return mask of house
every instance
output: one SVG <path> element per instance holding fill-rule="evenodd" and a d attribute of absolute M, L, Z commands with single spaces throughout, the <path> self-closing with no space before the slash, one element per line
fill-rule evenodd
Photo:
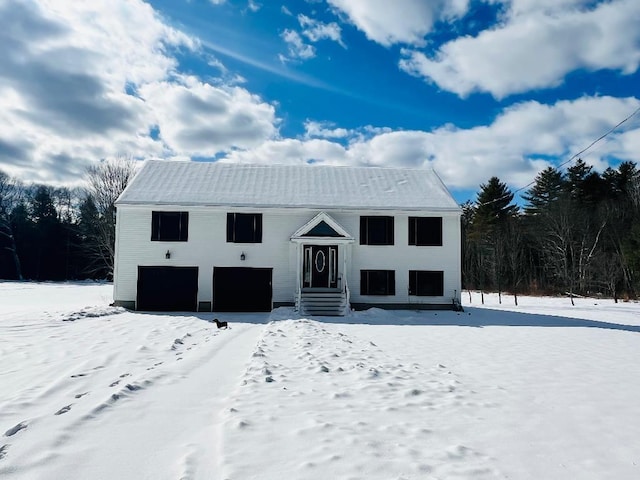
<path fill-rule="evenodd" d="M 114 296 L 115 304 L 140 310 L 219 311 L 268 311 L 279 306 L 294 306 L 303 314 L 341 315 L 351 308 L 451 308 L 459 305 L 461 289 L 461 210 L 433 170 L 295 165 L 253 165 L 216 162 L 188 162 L 148 160 L 116 202 L 117 209 Z"/>

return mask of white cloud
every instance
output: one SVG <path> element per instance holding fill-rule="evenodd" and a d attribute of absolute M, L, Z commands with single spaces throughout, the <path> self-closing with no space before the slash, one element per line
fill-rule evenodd
<path fill-rule="evenodd" d="M 293 16 L 292 12 L 284 5 L 282 5 L 281 8 L 281 12 L 286 15 L 289 16 Z"/>
<path fill-rule="evenodd" d="M 306 60 L 315 57 L 316 53 L 315 47 L 305 43 L 300 35 L 295 30 L 285 29 L 281 36 L 287 44 L 288 48 L 288 57 L 280 56 L 280 61 L 285 61 L 293 59 L 296 60 Z"/>
<path fill-rule="evenodd" d="M 593 0 L 489 0 L 488 3 L 499 4 L 503 4 L 508 7 L 507 16 L 516 16 L 533 13 L 535 12 L 549 14 L 559 13 L 568 9 L 583 9 L 593 5 Z"/>
<path fill-rule="evenodd" d="M 319 122 L 310 120 L 306 120 L 304 124 L 305 132 L 305 138 L 346 138 L 351 135 L 351 131 L 344 128 L 336 128 L 334 123 L 330 122 Z"/>
<path fill-rule="evenodd" d="M 528 184 L 540 170 L 551 164 L 550 158 L 566 160 L 592 142 L 640 105 L 640 100 L 634 98 L 620 99 L 609 97 L 587 97 L 572 101 L 560 101 L 550 106 L 533 101 L 515 105 L 507 109 L 490 124 L 466 129 L 444 126 L 430 132 L 408 131 L 371 130 L 372 136 L 360 136 L 357 131 L 339 129 L 328 123 L 306 121 L 307 140 L 271 140 L 254 149 L 246 151 L 234 151 L 228 156 L 227 161 L 258 163 L 302 163 L 311 161 L 324 164 L 422 168 L 433 166 L 449 187 L 460 189 L 477 189 L 478 185 L 495 175 L 517 188 Z M 613 134 L 583 157 L 587 162 L 604 168 L 612 155 L 621 160 L 640 161 L 640 124 L 637 122 Z M 349 141 L 347 147 L 338 143 L 346 132 Z M 326 138 L 311 138 L 315 133 Z"/>
<path fill-rule="evenodd" d="M 561 83 L 567 73 L 581 69 L 591 71 L 611 69 L 627 74 L 635 72 L 640 64 L 640 4 L 637 0 L 615 0 L 600 4 L 592 11 L 585 8 L 591 2 L 572 0 L 553 2 L 549 0 L 539 3 L 532 0 L 514 0 L 503 24 L 472 37 L 460 37 L 441 46 L 433 57 L 428 57 L 423 52 L 405 49 L 399 66 L 409 73 L 419 76 L 463 97 L 477 91 L 488 92 L 497 98 L 526 91 L 557 86 Z"/>
<path fill-rule="evenodd" d="M 150 5 L 140 0 L 94 0 L 90 2 L 47 0 L 24 2 L 0 1 L 0 97 L 0 168 L 26 180 L 56 183 L 77 183 L 87 165 L 102 158 L 123 155 L 136 158 L 204 155 L 212 152 L 214 148 L 249 148 L 277 134 L 274 108 L 236 85 L 238 79 L 213 85 L 176 75 L 177 62 L 170 51 L 174 49 L 198 50 L 198 42 L 164 23 Z M 203 108 L 190 116 L 183 108 L 191 99 Z M 208 108 L 211 113 L 210 135 L 205 139 L 206 122 L 200 114 Z M 226 139 L 220 139 L 221 132 L 226 132 Z M 217 65 L 224 75 L 225 66 Z"/>
<path fill-rule="evenodd" d="M 430 1 L 418 0 L 396 0 L 392 2 L 385 0 L 327 0 L 330 5 L 347 16 L 349 20 L 371 40 L 385 46 L 400 43 L 415 45 L 423 45 L 425 36 L 430 32 L 435 22 L 440 19 L 451 19 L 463 16 L 468 10 L 468 0 L 434 0 Z"/>
<path fill-rule="evenodd" d="M 301 14 L 298 18 L 300 25 L 303 29 L 302 34 L 307 37 L 310 41 L 315 42 L 325 39 L 332 40 L 338 43 L 342 46 L 345 47 L 341 37 L 341 28 L 336 22 L 324 23 Z"/>
<path fill-rule="evenodd" d="M 140 94 L 152 111 L 162 139 L 174 153 L 198 156 L 213 156 L 220 152 L 238 148 L 245 149 L 255 147 L 277 134 L 275 112 L 274 107 L 261 101 L 260 98 L 239 87 L 218 87 L 205 83 L 193 77 L 183 77 L 181 82 L 158 82 L 143 86 L 140 90 Z"/>
<path fill-rule="evenodd" d="M 344 147 L 337 143 L 322 139 L 301 140 L 293 139 L 269 140 L 255 149 L 242 151 L 234 151 L 221 161 L 230 162 L 260 164 L 268 164 L 272 163 L 285 164 L 320 163 L 327 165 L 339 165 L 346 164 L 346 151 Z"/>
<path fill-rule="evenodd" d="M 254 0 L 249 0 L 248 3 L 247 8 L 251 11 L 255 13 L 255 12 L 259 11 L 262 6 L 263 5 L 258 3 Z"/>

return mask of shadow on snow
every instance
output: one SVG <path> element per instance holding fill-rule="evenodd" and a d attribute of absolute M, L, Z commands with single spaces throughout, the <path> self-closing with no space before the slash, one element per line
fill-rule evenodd
<path fill-rule="evenodd" d="M 640 332 L 640 325 L 631 325 L 593 320 L 573 318 L 561 316 L 514 312 L 481 308 L 466 307 L 464 312 L 424 310 L 386 310 L 375 308 L 363 311 L 355 311 L 343 317 L 317 316 L 302 316 L 297 314 L 293 308 L 283 307 L 270 312 L 258 313 L 215 312 L 135 312 L 144 315 L 148 314 L 174 316 L 188 316 L 212 323 L 214 318 L 231 323 L 267 324 L 272 321 L 278 321 L 304 318 L 325 323 L 345 324 L 416 326 L 455 326 L 480 328 L 494 326 L 533 327 L 549 327 L 564 328 L 568 327 L 595 328 L 635 332 Z"/>

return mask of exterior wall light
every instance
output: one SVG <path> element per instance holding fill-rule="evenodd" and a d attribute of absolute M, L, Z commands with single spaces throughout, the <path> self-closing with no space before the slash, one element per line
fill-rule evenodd
<path fill-rule="evenodd" d="M 168 259 L 172 258 L 171 257 L 171 253 L 168 249 L 165 254 L 165 258 Z"/>
<path fill-rule="evenodd" d="M 240 260 L 243 261 L 245 261 L 246 257 L 246 255 L 243 251 L 240 256 Z"/>

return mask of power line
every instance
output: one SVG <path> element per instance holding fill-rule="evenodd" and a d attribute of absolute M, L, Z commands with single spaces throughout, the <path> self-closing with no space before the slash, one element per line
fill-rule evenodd
<path fill-rule="evenodd" d="M 570 163 L 584 153 L 608 136 L 640 112 L 640 107 L 638 107 L 629 115 L 605 133 L 592 142 L 586 147 L 572 156 L 567 160 L 563 162 L 556 167 L 555 168 L 559 169 Z M 489 205 L 509 197 L 509 195 L 514 195 L 526 189 L 535 184 L 536 180 L 535 179 L 526 185 L 515 190 L 509 194 L 490 201 L 479 204 L 477 206 Z"/>

